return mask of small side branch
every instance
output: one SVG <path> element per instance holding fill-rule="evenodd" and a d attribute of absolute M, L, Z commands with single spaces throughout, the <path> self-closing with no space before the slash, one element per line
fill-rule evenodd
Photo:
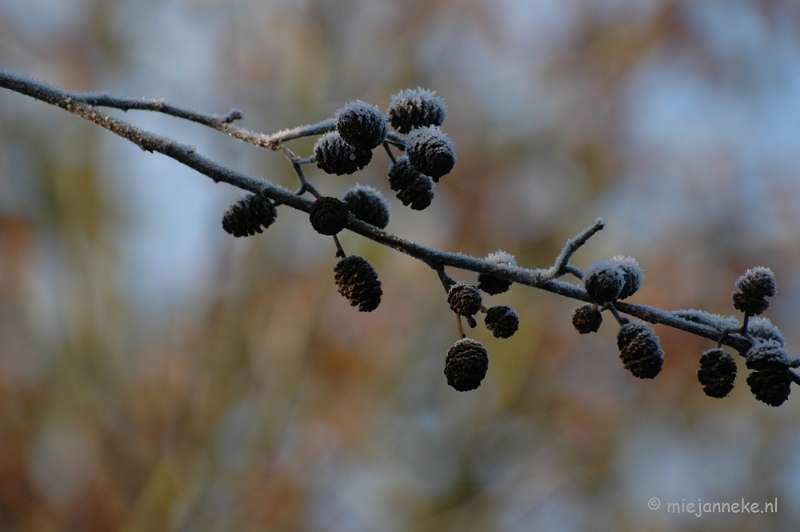
<path fill-rule="evenodd" d="M 604 223 L 603 219 L 598 217 L 593 224 L 574 237 L 568 240 L 556 260 L 554 264 L 544 275 L 545 279 L 555 279 L 567 273 L 575 274 L 578 278 L 582 278 L 582 274 L 576 267 L 568 265 L 573 254 L 581 247 L 595 234 L 604 228 Z"/>

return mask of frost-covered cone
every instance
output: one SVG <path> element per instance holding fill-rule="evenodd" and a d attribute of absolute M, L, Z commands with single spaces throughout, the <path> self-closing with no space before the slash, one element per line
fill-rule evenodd
<path fill-rule="evenodd" d="M 489 274 L 478 274 L 478 288 L 487 294 L 494 295 L 506 292 L 513 283 L 512 282 Z M 487 255 L 486 260 L 499 264 L 511 266 L 515 266 L 516 264 L 514 256 L 502 250 Z"/>
<path fill-rule="evenodd" d="M 771 269 L 759 266 L 749 269 L 735 281 L 735 287 L 744 294 L 749 296 L 758 298 L 775 296 L 777 292 L 775 276 Z"/>
<path fill-rule="evenodd" d="M 658 375 L 663 365 L 663 352 L 660 347 L 658 338 L 650 327 L 640 321 L 626 323 L 620 327 L 617 336 L 617 342 L 620 353 L 620 357 L 624 365 L 636 378 L 651 379 Z"/>
<path fill-rule="evenodd" d="M 408 135 L 406 145 L 406 153 L 412 165 L 420 172 L 430 177 L 437 183 L 439 178 L 452 170 L 456 162 L 456 155 L 452 141 L 436 126 L 422 127 L 414 130 Z"/>
<path fill-rule="evenodd" d="M 344 203 L 337 198 L 325 196 L 316 199 L 312 205 L 309 212 L 309 218 L 312 226 L 318 233 L 329 236 L 337 234 L 345 227 L 348 219 L 348 210 Z"/>
<path fill-rule="evenodd" d="M 369 186 L 359 184 L 347 190 L 343 195 L 342 200 L 345 204 L 348 210 L 358 219 L 376 227 L 383 229 L 388 225 L 390 218 L 390 208 L 388 203 L 379 191 Z"/>
<path fill-rule="evenodd" d="M 594 262 L 588 267 L 584 273 L 584 286 L 589 297 L 595 302 L 602 305 L 618 299 L 625 285 L 625 276 L 623 272 L 616 263 L 610 260 L 599 260 Z"/>
<path fill-rule="evenodd" d="M 258 194 L 250 194 L 240 198 L 228 208 L 223 217 L 222 224 L 224 230 L 236 237 L 250 236 L 256 233 L 262 233 L 262 228 L 266 229 L 275 221 L 277 214 L 274 204 L 267 198 Z"/>
<path fill-rule="evenodd" d="M 328 174 L 344 175 L 353 173 L 363 168 L 371 161 L 372 151 L 368 149 L 354 148 L 345 142 L 337 131 L 331 131 L 319 137 L 314 147 L 315 160 L 318 167 Z"/>
<path fill-rule="evenodd" d="M 764 298 L 750 295 L 737 291 L 732 293 L 733 305 L 735 309 L 750 315 L 758 315 L 765 311 L 769 306 L 769 302 Z"/>
<path fill-rule="evenodd" d="M 732 356 L 720 348 L 713 348 L 704 352 L 699 360 L 700 368 L 697 372 L 698 379 L 703 387 L 704 392 L 708 397 L 721 398 L 726 397 L 732 391 L 737 371 L 737 366 Z"/>
<path fill-rule="evenodd" d="M 617 299 L 626 299 L 635 293 L 640 289 L 644 274 L 636 259 L 629 256 L 616 256 L 609 260 L 618 267 L 622 271 L 624 279 L 624 285 Z"/>
<path fill-rule="evenodd" d="M 773 340 L 756 342 L 746 353 L 746 368 L 761 371 L 773 371 L 788 370 L 790 361 L 787 352 L 781 344 Z"/>
<path fill-rule="evenodd" d="M 467 282 L 459 282 L 452 286 L 448 293 L 448 303 L 452 311 L 463 316 L 471 316 L 479 312 L 482 304 L 482 300 L 480 292 L 474 284 Z"/>
<path fill-rule="evenodd" d="M 503 305 L 489 308 L 485 318 L 485 325 L 493 334 L 497 338 L 509 338 L 518 330 L 519 324 L 519 315 L 513 308 Z"/>
<path fill-rule="evenodd" d="M 763 313 L 769 306 L 769 302 L 764 298 L 774 296 L 777 292 L 775 277 L 771 269 L 764 267 L 755 267 L 748 270 L 736 280 L 735 285 L 738 291 L 732 293 L 734 308 L 750 315 L 757 315 Z"/>
<path fill-rule="evenodd" d="M 358 306 L 358 310 L 362 312 L 370 312 L 376 309 L 381 301 L 382 293 L 381 283 L 377 273 L 367 260 L 357 255 L 350 255 L 337 263 L 334 269 L 336 282 L 339 293 L 346 297 L 350 302 L 351 306 Z"/>
<path fill-rule="evenodd" d="M 769 405 L 775 407 L 779 406 L 787 400 L 791 390 L 792 377 L 788 371 L 783 370 L 779 371 L 754 371 L 747 377 L 747 382 L 756 399 Z"/>
<path fill-rule="evenodd" d="M 479 387 L 488 370 L 488 353 L 482 344 L 470 338 L 463 338 L 455 343 L 448 351 L 445 361 L 445 367 L 444 372 L 447 378 L 447 383 L 458 391 L 469 391 Z"/>
<path fill-rule="evenodd" d="M 412 185 L 422 174 L 412 165 L 407 156 L 402 156 L 395 162 L 391 164 L 388 173 L 390 188 L 394 191 L 400 191 Z"/>
<path fill-rule="evenodd" d="M 391 102 L 387 112 L 392 127 L 400 133 L 407 134 L 413 129 L 425 126 L 441 126 L 446 116 L 446 109 L 443 99 L 435 95 L 435 92 L 418 87 L 416 90 L 406 89 L 391 97 Z"/>
<path fill-rule="evenodd" d="M 587 304 L 575 309 L 572 314 L 572 323 L 576 330 L 581 334 L 586 334 L 596 332 L 598 331 L 602 323 L 602 316 L 601 312 L 596 305 Z"/>
<path fill-rule="evenodd" d="M 431 205 L 434 194 L 432 190 L 434 183 L 427 175 L 419 174 L 415 181 L 405 188 L 399 191 L 396 196 L 405 206 L 409 206 L 414 210 L 423 210 Z"/>
<path fill-rule="evenodd" d="M 781 332 L 769 319 L 761 317 L 754 317 L 749 319 L 747 331 L 751 336 L 760 341 L 772 340 L 783 346 L 785 345 L 785 341 Z"/>
<path fill-rule="evenodd" d="M 347 104 L 336 112 L 337 129 L 343 140 L 352 147 L 371 150 L 380 145 L 385 139 L 388 132 L 385 117 L 376 106 L 367 103 L 360 100 L 356 100 Z"/>

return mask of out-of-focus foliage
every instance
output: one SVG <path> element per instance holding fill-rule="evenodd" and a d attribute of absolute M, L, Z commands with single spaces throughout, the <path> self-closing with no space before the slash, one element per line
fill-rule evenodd
<path fill-rule="evenodd" d="M 569 323 L 574 302 L 519 287 L 489 300 L 518 310 L 521 330 L 509 340 L 498 340 L 482 327 L 470 332 L 490 351 L 489 375 L 477 391 L 459 394 L 445 384 L 444 356 L 458 335 L 440 283 L 428 267 L 349 233 L 341 236 L 346 251 L 367 257 L 383 279 L 383 304 L 371 314 L 358 313 L 335 291 L 333 243 L 311 230 L 303 214 L 284 208 L 265 234 L 236 240 L 220 229 L 221 215 L 238 193 L 159 156 L 148 154 L 69 114 L 0 90 L 0 529 L 13 531 L 298 530 L 343 531 L 460 530 L 796 530 L 800 517 L 798 397 L 776 410 L 752 399 L 742 364 L 732 396 L 720 401 L 704 396 L 694 374 L 708 341 L 656 326 L 667 361 L 655 381 L 637 381 L 621 367 L 609 318 L 597 335 L 578 335 Z M 783 329 L 790 351 L 800 346 L 800 164 L 800 6 L 782 1 L 572 0 L 306 1 L 208 0 L 5 0 L 0 3 L 0 64 L 70 89 L 158 97 L 210 112 L 244 109 L 244 127 L 267 132 L 328 118 L 347 101 L 359 99 L 387 108 L 391 94 L 420 85 L 435 90 L 448 104 L 444 129 L 457 147 L 458 165 L 436 186 L 434 202 L 425 212 L 412 211 L 393 199 L 391 231 L 429 245 L 479 256 L 504 248 L 523 266 L 548 267 L 567 238 L 602 215 L 608 224 L 574 259 L 580 266 L 619 254 L 636 256 L 647 276 L 633 300 L 669 309 L 694 307 L 731 315 L 733 282 L 748 266 L 765 265 L 777 272 L 779 292 L 766 316 Z M 292 171 L 282 158 L 171 118 L 130 111 L 124 118 L 187 143 L 237 168 L 294 188 Z M 389 199 L 386 156 L 378 150 L 366 170 L 351 177 L 308 172 L 324 194 L 337 195 L 357 182 L 376 187 Z M 765 502 L 779 499 L 777 514 L 669 514 L 668 501 Z M 292 145 L 305 156 L 314 140 Z M 651 496 L 663 500 L 657 511 L 646 508 Z"/>

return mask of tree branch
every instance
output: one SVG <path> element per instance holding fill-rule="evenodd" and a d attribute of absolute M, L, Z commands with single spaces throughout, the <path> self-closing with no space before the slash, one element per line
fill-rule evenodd
<path fill-rule="evenodd" d="M 257 134 L 230 124 L 244 115 L 234 108 L 226 115 L 204 114 L 178 107 L 157 99 L 115 97 L 104 93 L 77 93 L 64 90 L 33 79 L 5 71 L 0 71 L 0 86 L 61 108 L 94 123 L 150 152 L 159 152 L 192 168 L 218 182 L 224 182 L 244 190 L 264 195 L 276 202 L 304 212 L 309 212 L 312 201 L 302 196 L 307 190 L 318 195 L 303 174 L 299 164 L 313 163 L 313 158 L 301 159 L 282 148 L 282 143 L 302 137 L 321 134 L 335 129 L 335 119 L 329 119 L 310 125 L 286 130 L 270 135 Z M 126 110 L 133 109 L 155 111 L 209 126 L 241 140 L 269 149 L 283 151 L 291 161 L 302 186 L 296 193 L 269 181 L 234 170 L 198 153 L 195 148 L 142 129 L 97 109 L 100 106 Z M 567 241 L 552 267 L 546 269 L 531 269 L 501 264 L 467 255 L 433 249 L 379 229 L 350 216 L 347 225 L 348 229 L 369 239 L 418 259 L 434 269 L 446 288 L 454 282 L 444 271 L 444 267 L 452 267 L 480 274 L 486 274 L 591 304 L 591 300 L 584 288 L 556 279 L 567 272 L 581 278 L 581 270 L 569 264 L 570 257 L 605 225 L 599 217 L 591 226 Z M 697 316 L 687 319 L 686 311 L 667 311 L 646 305 L 616 302 L 615 309 L 653 324 L 661 324 L 728 345 L 743 354 L 753 345 L 751 339 L 739 333 L 724 333 L 718 326 L 718 320 L 701 318 Z M 384 147 L 391 155 L 388 144 L 405 149 L 405 139 L 391 132 Z M 793 379 L 800 383 L 794 372 Z"/>

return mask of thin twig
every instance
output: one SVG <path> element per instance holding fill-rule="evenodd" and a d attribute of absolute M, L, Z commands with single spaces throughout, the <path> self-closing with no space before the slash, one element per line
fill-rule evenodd
<path fill-rule="evenodd" d="M 555 279 L 567 273 L 575 273 L 574 269 L 567 269 L 570 260 L 573 254 L 591 238 L 595 234 L 604 228 L 605 224 L 602 218 L 598 217 L 593 224 L 574 237 L 568 240 L 560 253 L 556 259 L 554 265 L 548 269 L 545 275 L 545 279 Z M 578 278 L 582 278 L 582 274 Z"/>

